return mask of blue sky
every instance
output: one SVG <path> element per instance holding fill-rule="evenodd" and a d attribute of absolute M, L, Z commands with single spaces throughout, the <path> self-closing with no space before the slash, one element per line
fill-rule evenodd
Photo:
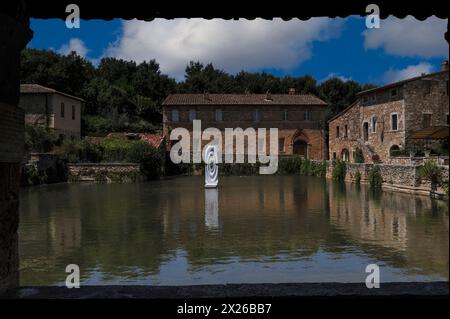
<path fill-rule="evenodd" d="M 432 17 L 422 22 L 410 17 L 406 19 L 391 18 L 381 21 L 380 29 L 367 29 L 363 18 L 351 17 L 344 19 L 317 18 L 306 21 L 293 20 L 289 21 L 243 20 L 236 21 L 191 19 L 159 20 L 148 22 L 134 20 L 128 21 L 117 20 L 105 21 L 99 20 L 81 21 L 80 29 L 67 29 L 63 20 L 31 20 L 31 26 L 35 33 L 28 47 L 53 50 L 65 55 L 73 49 L 95 63 L 103 56 L 112 56 L 138 62 L 155 58 L 161 65 L 162 72 L 182 81 L 186 64 L 191 60 L 199 60 L 205 64 L 211 62 L 217 67 L 234 74 L 242 69 L 249 71 L 265 71 L 278 75 L 313 75 L 319 82 L 334 76 L 366 83 L 383 84 L 414 76 L 439 70 L 441 62 L 448 57 L 448 46 L 444 38 L 447 21 Z"/>

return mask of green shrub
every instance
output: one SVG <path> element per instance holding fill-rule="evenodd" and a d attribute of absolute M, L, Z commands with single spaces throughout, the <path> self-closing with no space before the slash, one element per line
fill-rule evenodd
<path fill-rule="evenodd" d="M 127 153 L 125 157 L 127 162 L 135 163 L 139 163 L 148 157 L 153 155 L 153 153 L 156 149 L 146 142 L 144 141 L 134 141 L 129 144 Z"/>
<path fill-rule="evenodd" d="M 354 162 L 357 163 L 364 163 L 364 157 L 363 153 L 361 149 L 357 148 L 355 151 L 354 156 Z"/>
<path fill-rule="evenodd" d="M 447 182 L 444 182 L 442 186 L 444 190 L 446 198 L 448 199 L 449 197 L 449 181 L 445 181 Z"/>
<path fill-rule="evenodd" d="M 95 181 L 100 182 L 106 182 L 107 180 L 107 176 L 108 174 L 106 170 L 99 170 L 95 172 L 94 177 Z"/>
<path fill-rule="evenodd" d="M 302 164 L 302 159 L 301 157 L 297 155 L 292 155 L 294 156 L 285 157 L 281 157 L 279 158 L 278 169 L 278 173 L 281 174 L 300 174 L 300 172 Z"/>
<path fill-rule="evenodd" d="M 358 170 L 355 174 L 354 178 L 355 184 L 359 185 L 361 181 L 361 174 Z"/>
<path fill-rule="evenodd" d="M 59 139 L 54 132 L 48 130 L 44 127 L 39 125 L 31 125 L 27 124 L 25 127 L 25 134 L 24 138 L 25 144 L 25 149 L 30 152 L 51 152 L 55 145 L 59 143 Z"/>
<path fill-rule="evenodd" d="M 332 174 L 332 178 L 333 180 L 338 182 L 342 182 L 345 180 L 346 172 L 346 165 L 345 161 L 342 161 L 338 159 L 336 159 L 334 163 L 333 171 Z"/>
<path fill-rule="evenodd" d="M 311 162 L 311 174 L 312 176 L 324 178 L 326 175 L 327 164 L 326 161 L 322 161 L 321 163 Z"/>
<path fill-rule="evenodd" d="M 431 160 L 425 160 L 423 164 L 419 169 L 419 174 L 420 178 L 428 180 L 432 183 L 439 183 L 441 178 L 441 171 L 439 167 L 435 161 Z"/>
<path fill-rule="evenodd" d="M 70 163 L 85 162 L 89 162 L 94 163 L 101 162 L 103 157 L 103 148 L 99 145 L 90 142 L 86 140 L 79 140 L 75 139 L 73 140 L 69 139 L 65 139 L 62 145 L 57 151 L 58 155 L 63 159 Z"/>
<path fill-rule="evenodd" d="M 38 185 L 46 183 L 47 179 L 47 175 L 45 171 L 39 171 L 35 165 L 26 165 L 25 168 L 22 173 L 23 174 L 22 179 L 22 184 L 26 186 L 29 185 Z"/>
<path fill-rule="evenodd" d="M 127 162 L 127 155 L 130 149 L 133 142 L 129 140 L 124 136 L 116 136 L 114 135 L 109 137 L 104 138 L 100 143 L 104 150 L 103 155 L 103 160 L 107 162 Z"/>
<path fill-rule="evenodd" d="M 370 188 L 373 190 L 381 190 L 383 180 L 381 175 L 381 171 L 379 167 L 380 166 L 374 165 L 369 172 L 368 176 Z"/>
<path fill-rule="evenodd" d="M 83 135 L 96 136 L 104 136 L 113 130 L 113 119 L 101 116 L 94 116 L 84 115 L 81 120 L 81 128 Z"/>
<path fill-rule="evenodd" d="M 83 116 L 81 124 L 82 128 L 83 135 L 96 136 L 105 136 L 111 132 L 145 132 L 154 133 L 161 128 L 147 121 L 138 118 L 130 120 L 113 119 L 113 116 L 109 117 L 101 116 L 93 116 L 87 115 Z"/>
<path fill-rule="evenodd" d="M 162 153 L 157 148 L 151 147 L 144 153 L 142 153 L 142 157 L 139 162 L 140 164 L 140 169 L 145 178 L 149 180 L 159 179 L 162 173 L 162 168 L 163 160 Z"/>
<path fill-rule="evenodd" d="M 307 159 L 301 159 L 300 164 L 300 173 L 301 175 L 305 175 L 309 176 L 312 175 L 312 171 L 311 170 L 312 168 L 311 161 Z"/>

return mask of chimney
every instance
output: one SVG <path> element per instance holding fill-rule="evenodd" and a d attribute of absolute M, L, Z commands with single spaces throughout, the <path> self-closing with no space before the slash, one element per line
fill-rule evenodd
<path fill-rule="evenodd" d="M 288 90 L 289 94 L 290 95 L 295 95 L 296 93 L 296 92 L 295 88 L 289 88 L 289 92 Z"/>
<path fill-rule="evenodd" d="M 270 91 L 269 90 L 266 92 L 266 96 L 265 100 L 270 101 L 272 101 L 272 99 Z"/>
<path fill-rule="evenodd" d="M 449 61 L 448 60 L 444 60 L 441 64 L 441 71 L 446 71 L 450 70 L 448 68 Z"/>

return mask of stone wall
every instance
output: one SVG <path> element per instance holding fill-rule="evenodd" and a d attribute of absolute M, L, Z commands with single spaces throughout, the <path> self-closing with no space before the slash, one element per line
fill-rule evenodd
<path fill-rule="evenodd" d="M 429 181 L 420 179 L 419 166 L 414 164 L 408 165 L 381 164 L 355 163 L 346 163 L 347 168 L 345 182 L 354 182 L 357 171 L 361 174 L 361 183 L 368 184 L 368 179 L 369 173 L 373 166 L 376 165 L 380 168 L 381 175 L 383 180 L 382 186 L 384 190 L 390 190 L 420 195 L 430 195 L 431 186 Z M 449 178 L 449 165 L 439 165 L 442 173 L 442 180 L 448 182 Z M 333 166 L 330 162 L 327 168 L 326 178 L 332 179 Z M 438 195 L 442 196 L 446 193 L 440 185 L 437 190 Z"/>
<path fill-rule="evenodd" d="M 447 118 L 449 113 L 448 94 L 448 71 L 446 72 L 438 72 L 403 82 L 396 83 L 360 94 L 357 101 L 337 116 L 329 121 L 329 139 L 330 159 L 337 158 L 342 159 L 343 150 L 347 150 L 351 156 L 357 147 L 363 151 L 365 162 L 372 163 L 372 154 L 377 154 L 382 162 L 394 164 L 398 161 L 390 156 L 390 151 L 393 146 L 399 149 L 408 150 L 414 145 L 423 150 L 425 143 L 428 148 L 438 150 L 441 146 L 441 141 L 427 141 L 419 140 L 415 141 L 409 138 L 412 132 L 431 126 L 443 126 L 448 125 Z M 397 130 L 392 125 L 392 114 L 397 114 Z M 426 123 L 424 113 L 431 117 L 430 123 Z M 336 133 L 339 126 L 339 137 Z M 344 133 L 347 126 L 347 135 Z"/>
<path fill-rule="evenodd" d="M 32 37 L 32 32 L 29 27 L 29 20 L 26 14 L 23 1 L 11 2 L 9 13 L 0 12 L 0 132 L 0 293 L 9 288 L 18 286 L 19 282 L 18 265 L 18 237 L 17 232 L 19 220 L 19 195 L 20 165 L 23 155 L 24 133 L 24 115 L 23 110 L 17 107 L 19 99 L 19 77 L 20 53 Z"/>
<path fill-rule="evenodd" d="M 18 237 L 17 233 L 19 221 L 19 216 L 18 212 L 19 206 L 19 181 L 20 163 L 4 163 L 0 162 L 0 292 L 10 287 L 17 286 L 19 277 L 18 268 Z"/>
<path fill-rule="evenodd" d="M 67 165 L 69 174 L 69 181 L 78 181 L 101 182 L 136 182 L 143 179 L 140 170 L 140 164 L 126 163 L 71 163 Z"/>

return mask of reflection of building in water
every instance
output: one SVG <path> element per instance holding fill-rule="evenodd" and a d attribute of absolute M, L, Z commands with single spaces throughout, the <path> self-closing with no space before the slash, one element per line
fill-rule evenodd
<path fill-rule="evenodd" d="M 330 184 L 330 223 L 350 236 L 353 242 L 368 245 L 378 249 L 369 251 L 374 254 L 375 258 L 405 266 L 413 272 L 426 274 L 435 273 L 448 278 L 448 260 L 449 256 L 448 235 L 448 208 L 444 202 L 430 200 L 430 198 L 385 192 L 378 197 L 373 197 L 368 190 L 362 187 L 360 191 L 356 190 L 354 186 L 348 185 L 343 189 L 334 185 Z"/>
<path fill-rule="evenodd" d="M 206 189 L 205 190 L 205 226 L 208 228 L 218 228 L 219 224 L 218 216 L 219 216 L 218 193 L 218 189 L 216 188 L 208 188 Z"/>
<path fill-rule="evenodd" d="M 81 239 L 81 220 L 80 216 L 70 216 L 72 217 L 63 216 L 59 214 L 56 214 L 50 218 L 49 223 L 49 234 L 51 239 L 55 244 L 53 248 L 55 255 L 61 255 L 71 251 L 72 249 L 80 247 Z"/>
<path fill-rule="evenodd" d="M 399 208 L 405 204 L 401 202 L 408 199 L 398 196 L 392 197 L 384 196 L 382 200 L 371 199 L 367 192 L 345 191 L 338 189 L 338 185 L 329 185 L 332 189 L 330 193 L 330 219 L 331 223 L 339 228 L 344 230 L 358 239 L 385 247 L 401 250 L 405 250 L 407 243 L 407 231 L 406 212 Z"/>

